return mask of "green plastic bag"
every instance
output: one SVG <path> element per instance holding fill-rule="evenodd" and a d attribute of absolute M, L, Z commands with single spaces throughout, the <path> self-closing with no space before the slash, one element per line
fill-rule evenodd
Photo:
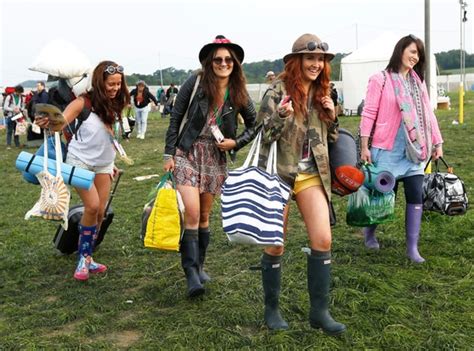
<path fill-rule="evenodd" d="M 364 227 L 375 224 L 379 224 L 389 222 L 395 219 L 394 211 L 395 201 L 395 193 L 392 191 L 385 193 L 381 193 L 375 190 L 369 190 L 366 186 L 361 186 L 357 192 L 349 195 L 348 200 L 346 220 L 348 225 L 360 227 Z"/>

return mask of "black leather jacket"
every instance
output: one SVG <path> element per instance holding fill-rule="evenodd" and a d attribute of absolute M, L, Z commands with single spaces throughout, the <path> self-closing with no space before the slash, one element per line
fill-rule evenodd
<path fill-rule="evenodd" d="M 165 154 L 174 155 L 177 148 L 187 152 L 200 134 L 206 122 L 209 111 L 209 107 L 208 100 L 199 84 L 194 97 L 189 107 L 188 118 L 180 135 L 178 136 L 179 129 L 183 118 L 189 103 L 194 86 L 198 76 L 194 73 L 182 86 L 177 96 L 171 115 L 169 127 L 166 134 L 166 139 Z M 225 138 L 234 139 L 237 145 L 234 149 L 229 151 L 231 160 L 235 160 L 235 153 L 253 139 L 255 135 L 255 127 L 256 111 L 253 103 L 250 97 L 248 97 L 248 104 L 244 109 L 238 110 L 231 106 L 230 98 L 226 100 L 222 112 L 222 123 L 220 129 Z M 236 136 L 238 123 L 237 118 L 238 112 L 243 117 L 245 125 L 245 129 L 240 135 Z"/>

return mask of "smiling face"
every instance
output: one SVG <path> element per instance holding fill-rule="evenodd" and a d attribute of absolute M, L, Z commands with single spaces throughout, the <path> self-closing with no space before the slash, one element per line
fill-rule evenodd
<path fill-rule="evenodd" d="M 302 61 L 303 79 L 308 83 L 315 81 L 323 70 L 325 64 L 324 55 L 322 54 L 303 54 Z"/>
<path fill-rule="evenodd" d="M 411 44 L 404 49 L 402 56 L 402 65 L 401 70 L 406 70 L 413 69 L 416 64 L 418 63 L 419 59 L 419 53 L 417 48 L 416 43 L 412 42 Z"/>
<path fill-rule="evenodd" d="M 216 76 L 221 79 L 228 79 L 231 74 L 233 70 L 234 62 L 229 50 L 223 48 L 219 48 L 215 51 L 212 62 L 213 71 Z"/>
<path fill-rule="evenodd" d="M 122 76 L 120 73 L 116 73 L 111 75 L 107 74 L 106 76 L 105 83 L 106 94 L 108 98 L 112 99 L 116 96 L 118 91 L 121 89 L 121 84 Z"/>

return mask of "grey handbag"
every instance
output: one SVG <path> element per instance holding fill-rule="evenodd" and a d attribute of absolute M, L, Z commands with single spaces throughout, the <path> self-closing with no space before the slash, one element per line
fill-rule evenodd
<path fill-rule="evenodd" d="M 466 213 L 468 206 L 468 199 L 464 183 L 460 178 L 453 173 L 453 170 L 441 156 L 440 159 L 443 162 L 447 169 L 447 173 L 439 172 L 438 159 L 434 163 L 436 171 L 430 174 L 425 174 L 423 182 L 423 209 L 451 216 L 458 215 L 462 215 Z"/>

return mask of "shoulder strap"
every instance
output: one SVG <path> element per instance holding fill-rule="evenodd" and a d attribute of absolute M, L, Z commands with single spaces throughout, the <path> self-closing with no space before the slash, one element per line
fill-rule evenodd
<path fill-rule="evenodd" d="M 382 70 L 382 75 L 383 73 L 384 78 L 382 86 L 381 93 L 379 99 L 378 107 L 380 110 L 380 104 L 382 96 L 387 79 L 387 72 L 384 70 Z M 374 122 L 373 128 L 372 126 L 371 136 L 373 136 L 374 131 L 375 127 L 375 123 L 378 117 L 378 111 L 377 114 L 375 121 Z"/>
<path fill-rule="evenodd" d="M 178 135 L 181 134 L 182 131 L 187 121 L 188 117 L 189 108 L 197 90 L 201 77 L 200 73 L 199 75 L 198 73 L 196 81 L 194 85 L 192 93 L 189 101 L 188 106 L 181 122 L 181 124 L 179 130 Z"/>

